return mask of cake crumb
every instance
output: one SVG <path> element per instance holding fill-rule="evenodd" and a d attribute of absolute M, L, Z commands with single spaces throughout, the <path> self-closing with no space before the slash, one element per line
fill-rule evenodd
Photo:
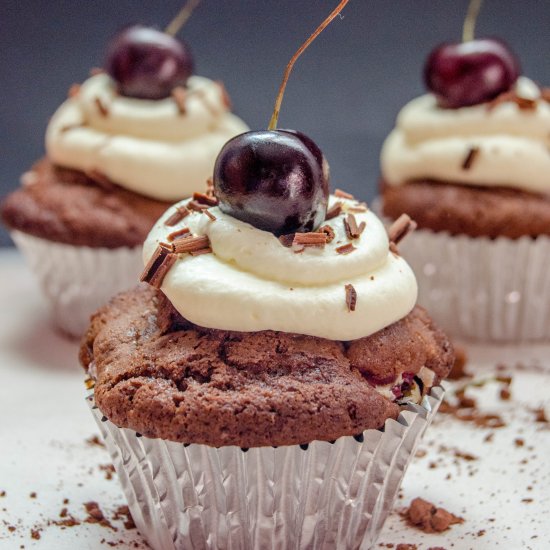
<path fill-rule="evenodd" d="M 451 525 L 464 523 L 464 519 L 454 515 L 443 508 L 439 508 L 424 499 L 419 498 L 415 498 L 411 503 L 408 509 L 403 512 L 404 517 L 408 520 L 411 525 L 426 533 L 442 532 L 450 528 Z"/>

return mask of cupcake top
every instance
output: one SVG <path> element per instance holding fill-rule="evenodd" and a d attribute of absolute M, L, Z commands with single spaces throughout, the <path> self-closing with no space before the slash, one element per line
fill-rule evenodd
<path fill-rule="evenodd" d="M 221 147 L 229 138 L 247 129 L 246 125 L 229 111 L 230 106 L 223 85 L 203 77 L 190 76 L 185 87 L 175 87 L 171 96 L 160 100 L 137 99 L 120 95 L 112 78 L 102 72 L 86 80 L 75 94 L 61 105 L 51 120 L 46 133 L 46 146 L 48 155 L 54 164 L 87 172 L 98 172 L 114 183 L 139 194 L 159 200 L 174 201 L 190 195 L 204 186 L 204 182 L 211 173 L 215 158 Z"/>
<path fill-rule="evenodd" d="M 411 181 L 428 179 L 484 187 L 504 187 L 539 193 L 550 193 L 550 157 L 549 152 L 550 105 L 548 94 L 528 78 L 520 77 L 511 89 L 488 102 L 452 109 L 439 106 L 435 94 L 427 94 L 411 101 L 399 113 L 396 126 L 384 143 L 381 156 L 382 171 L 385 182 L 390 185 L 400 185 Z"/>
<path fill-rule="evenodd" d="M 167 211 L 154 227 L 144 245 L 144 261 L 154 270 L 149 274 L 153 277 L 164 255 L 171 258 L 162 279 L 157 284 L 179 313 L 187 320 L 201 327 L 246 332 L 272 330 L 346 341 L 368 336 L 406 316 L 414 307 L 417 295 L 416 279 L 407 263 L 397 254 L 391 251 L 388 236 L 380 220 L 361 203 L 351 198 L 331 195 L 326 219 L 317 231 L 278 237 L 222 212 L 216 205 L 216 199 L 198 196 L 195 200 L 182 201 Z"/>

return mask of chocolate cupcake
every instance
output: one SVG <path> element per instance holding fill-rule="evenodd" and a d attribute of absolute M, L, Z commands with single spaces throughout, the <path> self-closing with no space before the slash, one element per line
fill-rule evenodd
<path fill-rule="evenodd" d="M 245 130 L 247 125 L 231 113 L 228 97 L 221 83 L 191 74 L 192 63 L 185 45 L 173 37 L 146 27 L 131 27 L 116 37 L 109 50 L 105 71 L 93 75 L 81 85 L 72 87 L 68 98 L 52 117 L 46 132 L 46 156 L 23 175 L 20 188 L 3 200 L 0 213 L 14 240 L 37 275 L 52 307 L 56 324 L 70 335 L 82 335 L 92 312 L 116 292 L 131 287 L 140 271 L 141 244 L 157 218 L 171 204 L 204 187 L 220 148 L 231 137 Z M 121 55 L 127 64 L 120 64 Z"/>
<path fill-rule="evenodd" d="M 392 221 L 405 211 L 418 223 L 419 230 L 404 244 L 403 252 L 419 278 L 419 302 L 428 308 L 438 322 L 453 335 L 464 338 L 501 341 L 542 340 L 550 338 L 550 282 L 545 266 L 550 250 L 550 221 L 548 131 L 550 120 L 550 93 L 519 73 L 519 63 L 502 42 L 488 39 L 441 46 L 432 52 L 425 69 L 426 82 L 431 93 L 413 100 L 399 112 L 396 127 L 385 141 L 381 156 L 383 213 Z"/>
<path fill-rule="evenodd" d="M 170 208 L 155 226 L 144 244 L 145 278 L 150 284 L 119 295 L 95 315 L 81 346 L 80 360 L 95 384 L 90 403 L 120 478 L 137 526 L 154 548 L 182 548 L 191 545 L 257 547 L 279 537 L 282 546 L 297 548 L 322 547 L 325 543 L 353 549 L 373 544 L 390 510 L 403 474 L 420 438 L 443 397 L 439 383 L 448 373 L 455 357 L 450 342 L 421 307 L 416 306 L 416 282 L 412 272 L 387 235 L 382 223 L 363 203 L 340 195 L 331 197 L 317 228 L 279 237 L 224 212 L 211 195 L 184 201 Z M 391 233 L 397 241 L 412 225 L 402 218 Z"/>

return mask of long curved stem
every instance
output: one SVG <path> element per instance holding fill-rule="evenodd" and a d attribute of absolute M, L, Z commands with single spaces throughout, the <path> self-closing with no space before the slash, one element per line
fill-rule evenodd
<path fill-rule="evenodd" d="M 277 126 L 280 109 L 286 85 L 295 62 L 310 44 L 330 23 L 341 11 L 350 0 L 341 0 L 339 4 L 321 24 L 308 39 L 304 42 L 293 56 L 287 65 L 284 73 L 282 82 L 279 89 L 276 99 L 272 116 L 269 123 L 268 130 L 274 130 Z"/>
<path fill-rule="evenodd" d="M 464 22 L 463 29 L 462 41 L 465 42 L 470 41 L 474 39 L 475 27 L 477 19 L 481 6 L 483 0 L 470 0 L 468 8 L 466 17 Z"/>
<path fill-rule="evenodd" d="M 187 21 L 190 17 L 192 13 L 197 6 L 200 2 L 200 0 L 189 0 L 183 7 L 165 29 L 165 33 L 170 35 L 175 36 Z"/>

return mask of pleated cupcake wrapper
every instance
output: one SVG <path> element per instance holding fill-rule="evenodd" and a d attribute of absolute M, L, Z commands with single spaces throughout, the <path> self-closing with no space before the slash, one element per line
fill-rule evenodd
<path fill-rule="evenodd" d="M 141 247 L 123 247 L 112 249 L 67 245 L 39 238 L 17 231 L 11 231 L 11 237 L 23 254 L 27 263 L 38 279 L 40 285 L 50 304 L 54 321 L 63 332 L 75 337 L 80 337 L 88 327 L 90 315 L 118 292 L 136 286 L 142 269 Z"/>
<path fill-rule="evenodd" d="M 435 232 L 428 230 L 417 230 L 400 243 L 399 250 L 415 272 L 419 286 L 419 303 L 425 307 L 436 322 L 452 336 L 473 340 L 505 342 L 550 341 L 550 238 L 543 236 L 536 238 L 525 237 L 515 240 L 505 238 L 491 239 L 482 237 L 454 236 L 444 232 Z"/>
<path fill-rule="evenodd" d="M 235 446 L 216 448 L 198 444 L 186 445 L 165 440 L 142 437 L 134 431 L 114 426 L 94 404 L 93 394 L 87 398 L 112 459 L 137 528 L 155 550 L 170 550 L 187 548 L 276 549 L 368 549 L 374 544 L 391 509 L 404 474 L 422 435 L 443 399 L 444 389 L 436 386 L 420 405 L 411 405 L 401 412 L 397 420 L 387 420 L 383 430 L 367 430 L 358 436 L 341 438 L 332 443 L 316 441 L 306 445 L 241 449 Z"/>

